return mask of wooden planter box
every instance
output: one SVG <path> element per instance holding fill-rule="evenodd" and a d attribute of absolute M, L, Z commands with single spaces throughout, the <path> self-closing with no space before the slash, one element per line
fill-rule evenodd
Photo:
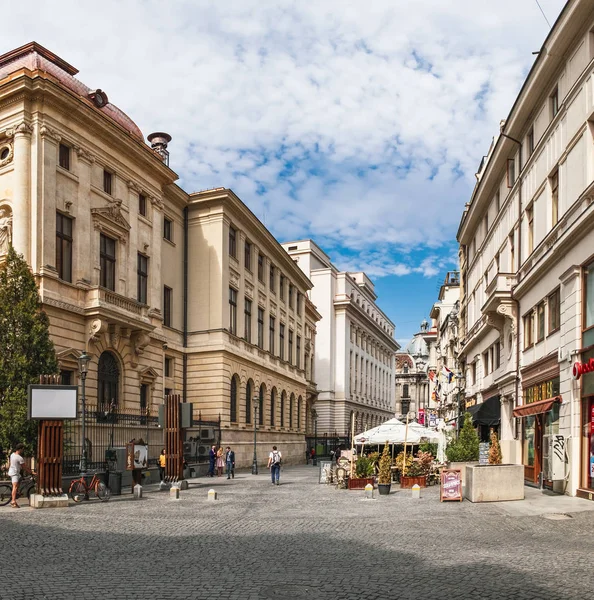
<path fill-rule="evenodd" d="M 348 490 L 364 490 L 366 485 L 369 484 L 374 485 L 374 478 L 373 477 L 369 478 L 349 478 L 348 483 Z"/>
<path fill-rule="evenodd" d="M 416 484 L 423 488 L 427 487 L 427 478 L 424 474 L 423 476 L 401 476 L 400 481 L 402 489 L 412 488 Z"/>

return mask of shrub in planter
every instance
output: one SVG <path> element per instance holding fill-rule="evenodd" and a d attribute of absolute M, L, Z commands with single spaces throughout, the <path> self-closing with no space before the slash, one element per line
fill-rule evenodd
<path fill-rule="evenodd" d="M 431 457 L 436 458 L 437 454 L 438 444 L 436 443 L 428 442 L 424 442 L 419 445 L 419 450 L 424 452 L 428 452 L 433 456 Z"/>
<path fill-rule="evenodd" d="M 386 444 L 383 451 L 379 462 L 378 485 L 381 494 L 388 494 L 391 486 L 391 465 L 392 463 L 388 444 Z"/>
<path fill-rule="evenodd" d="M 366 478 L 374 476 L 374 465 L 370 458 L 366 456 L 361 456 L 357 459 L 355 471 L 356 478 Z"/>
<path fill-rule="evenodd" d="M 479 458 L 479 437 L 472 424 L 472 417 L 470 413 L 466 413 L 464 417 L 464 423 L 457 440 L 452 441 L 448 446 L 446 450 L 447 459 L 451 462 L 466 462 L 477 461 Z"/>
<path fill-rule="evenodd" d="M 490 437 L 491 444 L 489 450 L 488 461 L 489 459 L 489 464 L 497 465 L 502 463 L 502 455 L 501 450 L 496 432 L 493 430 L 491 430 Z"/>

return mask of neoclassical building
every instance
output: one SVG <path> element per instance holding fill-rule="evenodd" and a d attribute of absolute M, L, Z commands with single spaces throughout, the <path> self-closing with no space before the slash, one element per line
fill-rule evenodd
<path fill-rule="evenodd" d="M 317 341 L 314 355 L 318 396 L 316 401 L 317 429 L 319 435 L 349 437 L 351 418 L 355 417 L 357 433 L 394 417 L 394 354 L 400 348 L 394 337 L 395 326 L 378 307 L 373 283 L 363 272 L 353 273 L 339 271 L 320 247 L 311 240 L 283 243 L 283 248 L 314 285 L 309 293 L 322 318 L 317 327 Z"/>
<path fill-rule="evenodd" d="M 274 441 L 282 445 L 287 461 L 303 457 L 308 400 L 315 392 L 309 360 L 314 353 L 316 320 L 320 317 L 306 297 L 310 282 L 261 223 L 230 190 L 221 189 L 190 195 L 176 185 L 177 175 L 169 166 L 168 134 L 150 134 L 150 146 L 135 123 L 99 89 L 91 89 L 76 78 L 77 69 L 38 44 L 31 43 L 0 56 L 0 262 L 10 243 L 29 263 L 36 278 L 65 383 L 78 382 L 78 357 L 84 349 L 93 356 L 87 381 L 88 401 L 102 409 L 114 405 L 154 412 L 166 393 L 178 393 L 205 417 L 221 418 L 222 442 L 236 445 L 238 465 L 250 463 L 252 451 L 246 445 L 253 423 L 252 406 L 257 402 L 261 445 L 267 449 Z"/>

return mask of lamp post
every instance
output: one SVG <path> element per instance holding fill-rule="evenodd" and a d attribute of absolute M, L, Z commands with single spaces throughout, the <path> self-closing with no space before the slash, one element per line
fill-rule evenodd
<path fill-rule="evenodd" d="M 313 466 L 317 466 L 317 413 L 314 412 L 313 416 L 314 418 L 314 449 Z"/>
<path fill-rule="evenodd" d="M 253 454 L 252 475 L 258 475 L 257 449 L 257 429 L 258 407 L 259 397 L 253 397 L 254 409 L 254 443 Z"/>
<path fill-rule="evenodd" d="M 86 403 L 85 384 L 88 371 L 88 367 L 91 357 L 84 350 L 78 359 L 80 377 L 82 382 L 82 446 L 80 468 L 81 474 L 85 476 L 87 469 L 87 455 L 86 432 Z"/>

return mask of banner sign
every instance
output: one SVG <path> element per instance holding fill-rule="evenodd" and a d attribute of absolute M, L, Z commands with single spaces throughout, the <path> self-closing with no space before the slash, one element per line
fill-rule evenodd
<path fill-rule="evenodd" d="M 574 363 L 572 372 L 574 380 L 579 380 L 584 373 L 594 372 L 594 358 L 590 358 L 588 362 L 582 363 L 578 362 Z"/>
<path fill-rule="evenodd" d="M 418 412 L 418 423 L 421 425 L 425 425 L 425 410 L 423 409 L 419 409 Z"/>
<path fill-rule="evenodd" d="M 446 501 L 463 501 L 462 490 L 461 472 L 458 468 L 452 470 L 443 470 L 441 474 L 440 499 L 441 502 Z"/>

